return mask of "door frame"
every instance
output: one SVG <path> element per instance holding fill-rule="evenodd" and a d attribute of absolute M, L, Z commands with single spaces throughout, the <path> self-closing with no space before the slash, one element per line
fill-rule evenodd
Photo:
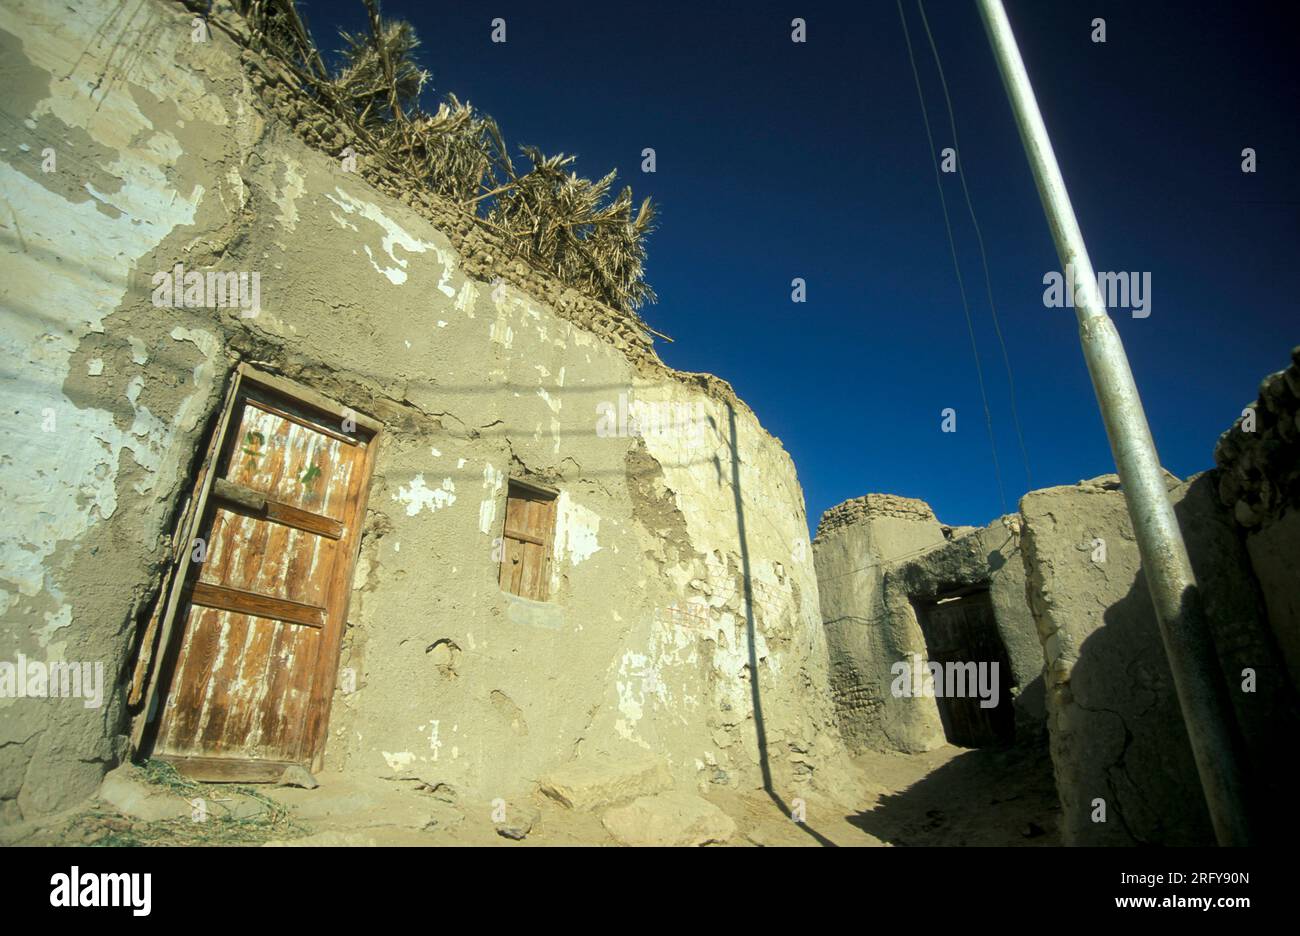
<path fill-rule="evenodd" d="M 325 607 L 327 611 L 315 664 L 317 675 L 309 698 L 297 760 L 286 761 L 159 755 L 189 777 L 218 781 L 268 782 L 278 779 L 286 767 L 304 765 L 317 772 L 323 764 L 329 718 L 378 447 L 384 424 L 312 389 L 242 362 L 235 368 L 195 478 L 193 492 L 180 511 L 173 541 L 172 563 L 164 577 L 163 586 L 143 638 L 132 682 L 132 700 L 142 703 L 131 727 L 131 753 L 151 755 L 167 694 L 174 678 L 175 657 L 184 628 L 177 626 L 178 611 L 184 606 L 187 586 L 194 583 L 189 560 L 199 533 L 211 522 L 217 470 L 232 443 L 231 423 L 239 402 L 252 390 L 279 398 L 306 412 L 353 423 L 366 451 L 350 478 L 343 515 L 345 519 L 340 542 L 342 568 L 336 571 L 327 585 Z"/>
<path fill-rule="evenodd" d="M 946 739 L 951 744 L 972 749 L 1010 744 L 1015 742 L 1015 705 L 1011 690 L 1016 685 L 1015 676 L 1010 664 L 1010 654 L 998 620 L 991 588 L 988 583 L 974 583 L 953 588 L 928 597 L 914 596 L 910 599 L 924 645 L 927 661 L 940 663 L 945 666 L 949 662 L 987 662 L 998 666 L 1000 695 L 997 705 L 980 718 L 980 722 L 994 737 L 990 740 L 975 743 L 970 739 L 956 739 L 957 726 L 953 724 L 959 706 L 945 689 L 945 697 L 935 700 Z M 953 601 L 963 602 L 963 623 L 969 622 L 968 609 L 976 602 L 986 605 L 989 627 L 987 635 L 994 658 L 987 660 L 947 660 L 948 652 L 954 649 L 967 653 L 975 648 L 968 643 L 973 635 L 968 631 L 961 635 L 962 647 L 954 648 L 936 646 L 936 639 L 934 614 L 939 607 Z M 942 660 L 936 658 L 935 653 L 944 650 Z M 963 698 L 960 703 L 971 703 L 971 698 Z M 1002 724 L 1009 719 L 1009 725 Z"/>

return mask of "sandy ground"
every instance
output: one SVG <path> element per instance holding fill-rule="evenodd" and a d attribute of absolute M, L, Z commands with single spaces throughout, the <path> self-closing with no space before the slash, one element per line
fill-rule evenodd
<path fill-rule="evenodd" d="M 867 834 L 893 845 L 978 845 L 1023 846 L 1059 845 L 1059 806 L 1047 746 L 971 749 L 946 746 L 917 756 L 873 753 L 854 759 L 873 788 L 877 799 L 847 821 Z"/>
<path fill-rule="evenodd" d="M 518 840 L 502 836 L 491 804 L 466 804 L 414 782 L 350 777 L 326 773 L 318 789 L 205 787 L 213 817 L 201 825 L 186 817 L 150 822 L 129 818 L 99 803 L 42 822 L 0 830 L 0 844 L 181 845 L 226 844 L 256 845 L 275 844 L 379 846 L 475 845 L 500 847 L 615 844 L 595 814 L 575 812 L 540 795 L 507 807 L 513 814 L 505 826 L 525 827 L 527 833 Z M 762 791 L 709 790 L 706 797 L 735 820 L 738 832 L 729 844 L 767 846 L 896 846 L 973 845 L 1034 846 L 1058 844 L 1056 799 L 1047 752 L 1040 747 L 971 750 L 948 746 L 920 755 L 868 753 L 853 760 L 867 791 L 860 804 L 850 807 L 816 795 L 806 797 L 803 823 L 789 818 L 789 807 Z M 162 790 L 185 806 L 194 790 Z"/>

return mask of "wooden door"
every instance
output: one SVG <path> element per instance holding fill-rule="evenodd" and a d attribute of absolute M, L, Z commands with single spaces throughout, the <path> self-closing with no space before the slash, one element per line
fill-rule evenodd
<path fill-rule="evenodd" d="M 999 635 L 989 593 L 983 590 L 928 603 L 919 608 L 929 661 L 946 665 L 950 662 L 961 664 L 972 663 L 985 665 L 998 667 L 997 704 L 990 708 L 983 707 L 978 693 L 969 684 L 963 697 L 946 696 L 936 699 L 948 740 L 953 744 L 971 747 L 1010 743 L 1014 740 L 1014 710 L 1011 698 L 1012 675 L 1006 651 Z"/>
<path fill-rule="evenodd" d="M 375 432 L 356 425 L 356 417 L 303 389 L 296 398 L 287 382 L 245 372 L 216 446 L 214 467 L 200 518 L 190 537 L 190 562 L 178 577 L 175 628 L 160 675 L 165 687 L 157 700 L 158 718 L 151 751 L 191 776 L 212 779 L 274 780 L 288 765 L 319 767 L 371 470 Z"/>

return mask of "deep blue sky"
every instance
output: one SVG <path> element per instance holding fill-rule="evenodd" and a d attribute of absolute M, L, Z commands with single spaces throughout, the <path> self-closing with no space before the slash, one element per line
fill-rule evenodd
<path fill-rule="evenodd" d="M 578 171 L 594 178 L 611 168 L 662 207 L 647 270 L 661 301 L 641 311 L 652 325 L 676 339 L 658 350 L 672 367 L 715 373 L 731 382 L 793 456 L 807 498 L 810 525 L 832 504 L 870 491 L 922 497 L 950 524 L 983 524 L 1001 513 L 975 370 L 895 0 L 840 5 L 810 2 L 551 4 L 509 2 L 443 4 L 387 0 L 383 14 L 414 23 L 434 82 L 427 106 L 448 90 L 497 117 L 508 142 L 579 155 Z M 1152 314 L 1143 320 L 1115 311 L 1162 459 L 1180 477 L 1211 467 L 1213 442 L 1300 340 L 1296 300 L 1300 135 L 1300 40 L 1280 10 L 1291 4 L 1146 0 L 1006 0 L 1096 269 L 1152 272 Z M 1059 265 L 997 72 L 972 0 L 929 0 L 926 7 L 953 98 L 964 168 L 987 247 L 994 292 L 1014 374 L 1034 487 L 1069 483 L 1114 469 L 1080 350 L 1072 311 L 1044 308 L 1042 276 Z M 956 175 L 944 179 L 985 373 L 1009 510 L 1028 487 L 1010 415 L 1006 374 L 988 310 L 976 243 Z M 913 0 L 904 2 L 938 148 L 950 144 L 942 92 Z M 334 27 L 365 28 L 360 0 L 321 0 L 300 5 L 320 46 L 337 49 Z M 790 20 L 797 15 L 808 22 L 807 44 L 790 42 Z M 790 280 L 806 278 L 809 302 L 790 303 Z M 490 20 L 507 19 L 508 42 L 490 43 Z M 1242 174 L 1240 151 L 1255 147 L 1260 171 Z M 957 409 L 958 432 L 940 432 L 940 410 Z M 1107 19 L 1107 43 L 1089 40 L 1094 16 Z M 640 172 L 641 150 L 657 149 L 657 173 Z"/>

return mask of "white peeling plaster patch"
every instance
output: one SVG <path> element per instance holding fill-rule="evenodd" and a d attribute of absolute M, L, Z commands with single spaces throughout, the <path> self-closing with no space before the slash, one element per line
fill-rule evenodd
<path fill-rule="evenodd" d="M 720 642 L 715 643 L 711 655 L 711 667 L 718 676 L 714 684 L 714 694 L 717 699 L 727 701 L 733 714 L 748 713 L 752 710 L 752 698 L 747 686 L 747 679 L 755 678 L 754 674 L 745 675 L 750 663 L 749 646 L 749 631 L 747 623 L 730 612 L 723 612 L 719 615 L 717 626 L 728 637 L 724 644 Z M 762 629 L 755 628 L 753 636 L 755 656 L 761 666 L 765 664 L 771 669 L 775 669 Z"/>
<path fill-rule="evenodd" d="M 423 474 L 419 473 L 412 480 L 410 485 L 402 487 L 393 495 L 393 500 L 405 503 L 407 516 L 415 516 L 423 509 L 427 508 L 431 513 L 455 503 L 455 485 L 451 478 L 445 478 L 439 488 L 429 488 L 425 482 Z"/>
<path fill-rule="evenodd" d="M 514 335 L 513 330 L 507 322 L 504 313 L 500 313 L 497 318 L 489 326 L 489 340 L 502 345 L 506 350 L 511 348 Z"/>
<path fill-rule="evenodd" d="M 359 230 L 357 226 L 349 221 L 345 218 L 333 211 L 329 212 L 331 218 L 343 229 L 349 229 L 355 232 Z"/>
<path fill-rule="evenodd" d="M 437 720 L 431 720 L 430 725 L 429 743 L 433 754 L 433 760 L 436 762 L 443 744 L 439 737 L 440 722 Z"/>
<path fill-rule="evenodd" d="M 558 566 L 566 557 L 573 567 L 588 559 L 599 550 L 598 535 L 601 519 L 599 515 L 587 508 L 574 502 L 566 491 L 560 494 L 558 500 L 555 540 L 555 558 Z"/>
<path fill-rule="evenodd" d="M 698 631 L 694 628 L 657 619 L 651 633 L 649 644 L 645 653 L 630 650 L 625 652 L 618 665 L 616 684 L 619 711 L 622 716 L 615 722 L 615 729 L 621 737 L 648 748 L 648 744 L 636 734 L 636 728 L 648 708 L 673 714 L 682 723 L 686 722 L 683 709 L 690 710 L 698 706 L 698 699 L 684 691 L 690 679 L 696 677 L 698 666 Z M 674 694 L 669 682 L 676 673 L 683 692 Z"/>
<path fill-rule="evenodd" d="M 410 766 L 414 761 L 414 754 L 408 751 L 394 753 L 382 752 L 382 755 L 388 765 L 390 770 L 396 772 L 401 771 Z"/>
<path fill-rule="evenodd" d="M 408 232 L 390 218 L 376 205 L 354 197 L 337 186 L 335 190 L 339 197 L 325 193 L 325 197 L 349 215 L 356 214 L 378 225 L 384 232 L 381 242 L 381 248 L 394 265 L 382 267 L 376 262 L 374 253 L 368 244 L 363 247 L 373 267 L 395 285 L 400 285 L 406 282 L 408 259 L 397 257 L 394 251 L 399 246 L 407 253 L 423 253 L 432 251 L 444 268 L 437 288 L 450 298 L 455 296 L 457 292 L 448 283 L 455 270 L 455 255 L 441 248 L 434 242 L 421 240 Z"/>
<path fill-rule="evenodd" d="M 284 188 L 278 192 L 272 191 L 270 197 L 272 201 L 280 210 L 275 219 L 290 232 L 294 231 L 298 220 L 297 201 L 305 192 L 305 176 L 299 163 L 286 154 L 280 154 L 280 159 L 284 165 Z"/>
<path fill-rule="evenodd" d="M 225 199 L 224 189 L 229 188 L 237 203 L 237 210 L 243 208 L 247 201 L 247 191 L 241 173 L 237 167 L 232 166 L 227 172 L 225 179 L 225 185 L 220 187 L 218 194 L 225 206 Z M 230 212 L 229 206 L 226 206 L 228 211 L 233 214 L 235 212 Z"/>
<path fill-rule="evenodd" d="M 434 250 L 444 268 L 443 273 L 436 287 L 449 298 L 456 298 L 456 290 L 449 282 L 455 268 L 455 260 L 454 255 L 435 246 Z"/>
<path fill-rule="evenodd" d="M 485 465 L 483 485 L 489 496 L 480 503 L 479 529 L 483 534 L 490 534 L 495 516 L 497 501 L 504 482 L 504 472 L 499 472 L 489 463 Z M 465 461 L 461 459 L 462 467 Z"/>
<path fill-rule="evenodd" d="M 376 262 L 372 251 L 370 245 L 364 245 L 364 250 L 372 266 L 389 280 L 394 285 L 402 285 L 405 281 L 408 275 L 402 270 L 394 267 L 390 268 L 381 268 Z M 398 261 L 403 267 L 407 263 L 404 259 Z"/>
<path fill-rule="evenodd" d="M 133 336 L 128 336 L 128 342 L 131 348 L 133 362 L 142 365 L 148 362 L 148 354 L 147 347 L 144 341 Z"/>
<path fill-rule="evenodd" d="M 562 402 L 559 398 L 553 399 L 544 387 L 539 387 L 536 394 L 544 401 L 554 414 L 560 413 Z"/>
<path fill-rule="evenodd" d="M 478 296 L 478 291 L 474 284 L 467 279 L 456 299 L 455 306 L 458 310 L 466 313 L 469 318 L 474 318 L 473 308 Z"/>
<path fill-rule="evenodd" d="M 33 111 L 33 116 L 53 115 L 67 125 L 81 128 L 116 157 L 99 167 L 122 183 L 114 193 L 91 193 L 118 211 L 112 218 L 90 202 L 71 202 L 0 161 L 0 198 L 23 207 L 23 250 L 6 255 L 6 296 L 0 305 L 0 351 L 20 363 L 28 379 L 3 391 L 3 404 L 18 414 L 12 421 L 34 431 L 12 434 L 0 470 L 0 500 L 16 507 L 0 536 L 0 578 L 10 595 L 48 593 L 62 606 L 62 595 L 55 582 L 46 580 L 45 563 L 60 542 L 76 542 L 92 525 L 117 511 L 117 469 L 124 450 L 145 470 L 134 490 L 143 494 L 177 469 L 176 429 L 187 426 L 191 403 L 205 401 L 211 386 L 196 386 L 169 423 L 138 407 L 129 430 L 121 431 L 108 410 L 77 407 L 62 394 L 72 355 L 85 334 L 103 331 L 102 319 L 122 303 L 134 265 L 180 225 L 192 224 L 205 190 L 196 184 L 186 196 L 168 176 L 183 151 L 174 136 L 157 130 L 139 110 L 126 84 L 89 99 L 80 80 L 70 80 L 85 49 L 98 41 L 94 33 L 99 24 L 82 17 L 63 17 L 37 41 L 24 38 L 24 54 L 39 68 L 59 77 Z M 147 53 L 148 63 L 132 70 L 131 81 L 157 90 L 156 96 L 176 101 L 186 119 L 195 119 L 190 106 L 203 110 L 202 118 L 224 126 L 225 112 L 197 75 L 174 66 L 171 51 L 158 48 Z M 0 28 L 21 38 L 32 32 L 13 11 L 0 6 Z M 49 617 L 46 635 L 65 626 L 65 604 Z M 33 316 L 24 296 L 39 296 L 43 315 Z M 50 266 L 43 257 L 62 256 L 66 263 Z M 54 431 L 39 431 L 50 418 Z"/>
<path fill-rule="evenodd" d="M 136 27 L 132 27 L 133 16 L 120 28 L 98 15 L 43 16 L 39 31 L 28 25 L 31 14 L 17 10 L 18 4 L 0 4 L 0 29 L 22 39 L 23 52 L 33 65 L 57 77 L 50 85 L 50 97 L 39 102 L 30 117 L 53 113 L 70 126 L 86 128 L 97 141 L 110 149 L 123 150 L 138 145 L 138 130 L 154 128 L 136 106 L 135 99 L 122 79 L 90 98 L 84 89 L 101 77 L 99 64 L 112 45 L 130 49 L 148 33 L 148 43 L 130 63 L 128 82 L 146 88 L 155 99 L 173 102 L 182 121 L 199 120 L 225 127 L 230 120 L 221 98 L 209 90 L 201 69 L 176 65 L 193 60 L 189 32 L 157 28 L 148 11 Z"/>
<path fill-rule="evenodd" d="M 622 738 L 649 748 L 648 744 L 636 736 L 636 724 L 643 718 L 648 683 L 652 686 L 658 684 L 658 675 L 645 655 L 632 651 L 627 651 L 620 662 L 616 684 L 618 696 L 618 709 L 623 717 L 615 721 L 615 729 Z"/>

